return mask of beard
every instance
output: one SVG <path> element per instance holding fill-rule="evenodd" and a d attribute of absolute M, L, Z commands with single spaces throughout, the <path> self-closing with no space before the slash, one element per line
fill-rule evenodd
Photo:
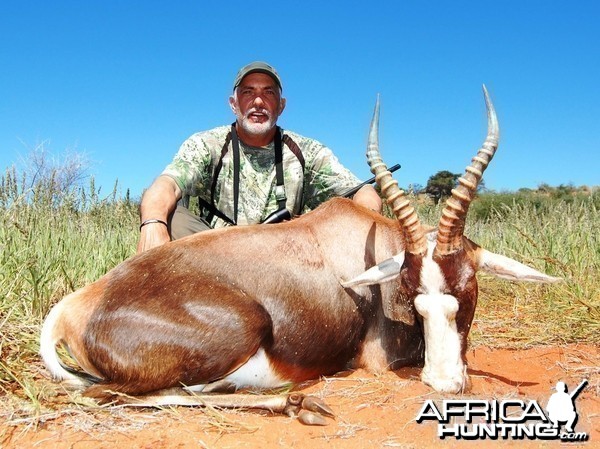
<path fill-rule="evenodd" d="M 257 135 L 262 135 L 267 133 L 272 130 L 276 126 L 276 122 L 271 113 L 265 109 L 252 108 L 243 115 L 241 112 L 237 112 L 236 115 L 241 126 L 248 134 Z M 264 114 L 267 118 L 266 122 L 259 123 L 253 122 L 250 117 L 252 113 L 259 113 Z"/>

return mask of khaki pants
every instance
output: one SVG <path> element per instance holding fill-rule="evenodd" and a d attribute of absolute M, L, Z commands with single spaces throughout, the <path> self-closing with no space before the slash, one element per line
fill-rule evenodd
<path fill-rule="evenodd" d="M 203 219 L 191 213 L 188 209 L 181 205 L 177 205 L 176 209 L 169 219 L 169 230 L 172 240 L 176 240 L 193 234 L 211 229 L 210 225 Z"/>

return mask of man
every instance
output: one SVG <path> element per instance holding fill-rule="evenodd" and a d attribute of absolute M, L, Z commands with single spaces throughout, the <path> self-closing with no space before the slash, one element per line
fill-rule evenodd
<path fill-rule="evenodd" d="M 574 433 L 573 426 L 577 419 L 577 415 L 573 396 L 567 393 L 567 388 L 565 383 L 561 381 L 557 382 L 555 389 L 557 391 L 550 398 L 546 408 L 549 417 L 553 424 L 553 427 L 558 428 L 559 426 L 559 422 L 566 422 L 566 431 L 570 433 Z"/>
<path fill-rule="evenodd" d="M 252 62 L 239 71 L 234 82 L 233 94 L 229 99 L 230 106 L 237 118 L 234 124 L 195 134 L 183 143 L 174 159 L 144 194 L 140 208 L 141 220 L 138 253 L 169 241 L 207 229 L 235 224 L 249 224 L 260 223 L 273 213 L 286 208 L 292 215 L 297 215 L 359 184 L 359 179 L 341 165 L 329 149 L 318 142 L 289 131 L 283 132 L 275 123 L 285 108 L 286 99 L 282 97 L 282 85 L 280 77 L 273 67 L 263 62 Z M 355 202 L 381 212 L 381 201 L 373 186 L 364 186 L 354 196 Z M 197 196 L 203 209 L 203 218 L 193 216 L 185 207 L 190 196 Z"/>

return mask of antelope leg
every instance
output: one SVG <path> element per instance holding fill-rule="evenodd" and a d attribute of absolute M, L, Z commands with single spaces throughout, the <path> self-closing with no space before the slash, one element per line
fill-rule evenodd
<path fill-rule="evenodd" d="M 119 405 L 130 407 L 192 406 L 200 406 L 222 408 L 262 409 L 296 418 L 301 422 L 308 425 L 326 425 L 325 416 L 334 418 L 334 414 L 331 408 L 323 401 L 315 397 L 297 393 L 274 395 L 228 394 L 204 394 L 198 395 L 182 394 L 179 388 L 175 392 L 167 391 L 163 394 L 139 396 L 135 397 L 120 395 Z"/>

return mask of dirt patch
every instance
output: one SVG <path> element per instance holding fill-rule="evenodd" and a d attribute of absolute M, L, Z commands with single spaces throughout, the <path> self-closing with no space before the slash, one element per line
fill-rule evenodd
<path fill-rule="evenodd" d="M 569 345 L 561 347 L 540 347 L 521 350 L 493 349 L 478 347 L 468 352 L 469 370 L 473 384 L 471 393 L 461 396 L 437 394 L 419 381 L 420 369 L 408 368 L 377 375 L 363 371 L 348 372 L 301 387 L 300 391 L 323 398 L 338 414 L 326 427 L 310 427 L 302 425 L 291 418 L 258 412 L 177 408 L 166 410 L 141 410 L 121 409 L 99 412 L 70 408 L 36 422 L 13 420 L 0 425 L 0 448 L 67 448 L 82 449 L 124 447 L 147 448 L 309 448 L 320 447 L 353 449 L 376 447 L 404 448 L 453 447 L 561 447 L 558 441 L 529 440 L 465 441 L 452 438 L 442 441 L 437 436 L 437 422 L 415 423 L 415 417 L 427 399 L 439 400 L 460 398 L 537 400 L 544 408 L 557 381 L 564 381 L 572 390 L 585 378 L 590 382 L 577 398 L 576 403 L 579 419 L 575 430 L 590 435 L 586 443 L 569 444 L 569 447 L 600 447 L 600 348 L 588 345 Z"/>

